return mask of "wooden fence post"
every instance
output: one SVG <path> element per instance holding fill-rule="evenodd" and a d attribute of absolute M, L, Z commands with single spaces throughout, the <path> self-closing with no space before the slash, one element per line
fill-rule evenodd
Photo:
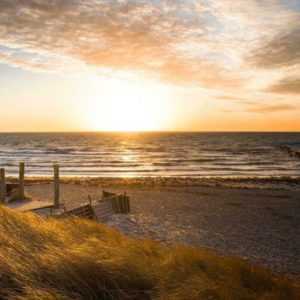
<path fill-rule="evenodd" d="M 59 173 L 59 166 L 58 164 L 54 164 L 54 206 L 55 208 L 59 208 L 60 206 L 60 190 Z"/>
<path fill-rule="evenodd" d="M 124 195 L 125 200 L 126 212 L 128 215 L 130 212 L 130 200 L 129 196 L 126 195 L 126 192 Z"/>
<path fill-rule="evenodd" d="M 115 198 L 116 202 L 116 210 L 117 214 L 120 214 L 121 212 L 121 200 L 120 202 L 121 195 L 119 195 Z"/>
<path fill-rule="evenodd" d="M 112 199 L 111 197 L 111 200 L 113 208 L 114 213 L 115 213 L 119 212 L 117 210 L 117 197 L 113 197 Z"/>
<path fill-rule="evenodd" d="M 88 197 L 88 199 L 90 207 L 93 207 L 93 203 L 92 198 L 89 194 Z"/>
<path fill-rule="evenodd" d="M 122 213 L 125 214 L 127 213 L 126 197 L 126 196 L 125 192 L 122 196 Z"/>
<path fill-rule="evenodd" d="M 122 195 L 120 195 L 118 199 L 119 201 L 118 200 L 119 204 L 119 213 L 123 214 L 124 210 L 123 201 L 124 203 L 123 199 L 124 201 L 124 196 Z"/>
<path fill-rule="evenodd" d="M 6 185 L 5 174 L 5 170 L 6 169 L 2 168 L 0 170 L 0 202 L 4 203 L 6 198 Z"/>
<path fill-rule="evenodd" d="M 24 182 L 25 168 L 25 164 L 24 162 L 20 162 L 19 165 L 19 200 L 24 200 L 25 196 L 24 189 Z"/>

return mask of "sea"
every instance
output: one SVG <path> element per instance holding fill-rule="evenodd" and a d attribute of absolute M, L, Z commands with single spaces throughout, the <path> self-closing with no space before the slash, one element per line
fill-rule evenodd
<path fill-rule="evenodd" d="M 48 176 L 53 174 L 53 163 L 59 163 L 61 174 L 65 176 L 112 177 L 252 177 L 300 177 L 300 133 L 227 133 L 219 132 L 185 133 L 152 132 L 148 133 L 0 133 L 0 168 L 6 168 L 7 176 L 17 176 L 19 162 L 25 162 L 27 176 Z"/>

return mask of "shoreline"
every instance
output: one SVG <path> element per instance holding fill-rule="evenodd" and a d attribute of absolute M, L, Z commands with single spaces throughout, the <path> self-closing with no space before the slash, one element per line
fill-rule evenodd
<path fill-rule="evenodd" d="M 290 177 L 283 176 L 261 177 L 183 177 L 99 177 L 77 176 L 68 176 L 60 175 L 60 183 L 65 183 L 102 186 L 105 187 L 131 186 L 146 187 L 194 187 L 220 187 L 244 189 L 265 189 L 300 190 L 300 176 Z M 51 183 L 53 180 L 53 176 L 25 176 L 25 185 L 44 183 Z M 7 181 L 14 183 L 18 182 L 18 177 L 14 176 L 7 176 Z"/>

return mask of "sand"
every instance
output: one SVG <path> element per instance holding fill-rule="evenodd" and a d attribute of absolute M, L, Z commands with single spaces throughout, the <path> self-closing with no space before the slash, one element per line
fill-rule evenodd
<path fill-rule="evenodd" d="M 199 181 L 195 180 L 153 179 L 90 179 L 86 180 L 74 179 L 67 179 L 61 186 L 61 199 L 68 208 L 75 207 L 88 201 L 88 194 L 95 200 L 100 199 L 103 189 L 115 192 L 127 192 L 131 198 L 132 213 L 128 216 L 113 216 L 108 225 L 115 227 L 127 234 L 143 238 L 149 238 L 169 243 L 179 243 L 210 248 L 227 255 L 236 255 L 247 259 L 255 263 L 262 264 L 275 271 L 298 277 L 300 273 L 300 182 L 262 180 L 260 184 L 252 180 L 242 182 L 233 180 L 218 181 L 214 180 Z M 35 199 L 41 199 L 46 202 L 53 199 L 53 185 L 47 180 L 32 180 L 26 184 L 26 192 Z"/>

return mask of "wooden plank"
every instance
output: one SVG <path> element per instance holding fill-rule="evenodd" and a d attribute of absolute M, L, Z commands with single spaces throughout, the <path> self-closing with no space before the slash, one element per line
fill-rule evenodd
<path fill-rule="evenodd" d="M 6 169 L 2 168 L 0 170 L 0 202 L 3 203 L 5 202 L 6 196 L 6 185 L 5 174 L 5 170 Z"/>
<path fill-rule="evenodd" d="M 115 205 L 115 213 L 118 213 L 116 214 L 120 213 L 120 212 L 119 197 L 115 197 L 114 199 Z"/>
<path fill-rule="evenodd" d="M 128 209 L 128 213 L 132 212 L 131 211 L 130 198 L 128 195 L 127 198 L 128 204 L 127 202 Z"/>
<path fill-rule="evenodd" d="M 29 200 L 23 200 L 21 201 L 16 201 L 8 203 L 7 206 L 10 208 L 15 209 L 18 211 L 25 212 L 37 210 L 42 209 L 49 208 L 53 207 L 53 203 L 44 201 L 33 200 L 27 201 Z"/>
<path fill-rule="evenodd" d="M 24 162 L 20 162 L 19 165 L 19 200 L 21 200 L 25 199 L 24 186 L 24 182 L 25 168 L 25 164 Z"/>
<path fill-rule="evenodd" d="M 114 213 L 119 214 L 126 214 L 130 212 L 130 199 L 125 193 L 122 195 L 117 195 L 117 194 L 104 191 L 103 192 L 102 200 L 109 200 L 112 204 L 112 208 Z"/>
<path fill-rule="evenodd" d="M 93 219 L 95 218 L 94 212 L 92 208 L 89 204 L 78 207 L 68 211 L 61 215 L 63 217 L 73 216 L 82 218 Z"/>
<path fill-rule="evenodd" d="M 126 206 L 125 212 L 126 214 L 130 213 L 130 200 L 129 196 L 125 195 L 124 194 L 125 204 L 125 208 Z"/>
<path fill-rule="evenodd" d="M 13 193 L 14 190 L 18 190 L 19 186 L 18 183 L 6 183 L 6 195 L 9 196 Z"/>
<path fill-rule="evenodd" d="M 116 202 L 117 198 L 115 197 L 111 199 L 110 200 L 112 204 L 113 212 L 116 213 L 117 213 L 117 206 Z"/>
<path fill-rule="evenodd" d="M 59 172 L 59 166 L 58 164 L 54 164 L 53 169 L 54 167 L 54 204 L 55 208 L 59 208 L 60 206 L 60 189 Z"/>
<path fill-rule="evenodd" d="M 103 222 L 107 221 L 113 214 L 112 204 L 111 201 L 101 201 L 94 205 L 93 204 L 93 208 L 95 216 L 98 221 Z"/>
<path fill-rule="evenodd" d="M 59 217 L 67 217 L 72 216 L 91 219 L 96 219 L 97 221 L 104 222 L 108 220 L 114 213 L 119 213 L 125 214 L 129 212 L 129 198 L 126 194 L 120 195 L 115 194 L 107 192 L 103 192 L 103 197 L 102 201 L 93 204 L 91 197 L 89 197 L 89 203 L 65 212 Z"/>
<path fill-rule="evenodd" d="M 104 200 L 108 198 L 112 198 L 117 196 L 117 194 L 116 193 L 106 192 L 108 191 L 103 191 L 102 194 L 102 199 Z"/>
<path fill-rule="evenodd" d="M 119 197 L 120 207 L 120 213 L 123 214 L 124 214 L 126 210 L 125 206 L 125 202 L 124 195 L 120 195 Z"/>

